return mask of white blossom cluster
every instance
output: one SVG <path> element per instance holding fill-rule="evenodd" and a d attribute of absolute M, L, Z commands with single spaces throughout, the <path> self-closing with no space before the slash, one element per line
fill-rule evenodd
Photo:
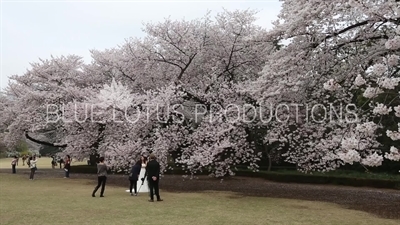
<path fill-rule="evenodd" d="M 387 60 L 387 64 L 390 66 L 397 66 L 399 64 L 400 56 L 398 55 L 393 54 L 389 56 L 388 56 Z"/>
<path fill-rule="evenodd" d="M 383 161 L 383 157 L 375 152 L 372 154 L 367 156 L 361 160 L 361 163 L 364 165 L 372 167 L 376 167 L 381 166 Z"/>
<path fill-rule="evenodd" d="M 395 111 L 395 115 L 396 117 L 400 117 L 400 105 L 398 106 L 393 107 L 394 111 Z"/>
<path fill-rule="evenodd" d="M 393 78 L 383 77 L 378 79 L 377 83 L 380 87 L 391 90 L 395 89 L 395 87 L 397 87 L 400 81 L 400 78 Z"/>
<path fill-rule="evenodd" d="M 366 80 L 359 74 L 358 74 L 354 81 L 354 85 L 357 86 L 361 86 L 365 84 L 366 84 Z"/>
<path fill-rule="evenodd" d="M 387 66 L 383 64 L 379 63 L 377 64 L 375 64 L 372 69 L 373 74 L 377 76 L 381 76 L 386 72 L 387 68 Z"/>
<path fill-rule="evenodd" d="M 367 87 L 363 94 L 364 97 L 367 98 L 373 98 L 377 96 L 382 93 L 383 93 L 383 90 L 379 89 L 381 88 L 373 87 Z"/>
<path fill-rule="evenodd" d="M 355 150 L 349 150 L 345 152 L 341 152 L 337 153 L 338 158 L 342 160 L 345 163 L 353 165 L 354 162 L 360 162 L 361 158 L 359 153 Z"/>
<path fill-rule="evenodd" d="M 400 48 L 400 36 L 397 36 L 392 39 L 390 39 L 385 43 L 385 47 L 388 49 L 392 50 L 396 50 Z"/>
<path fill-rule="evenodd" d="M 134 97 L 130 93 L 129 89 L 121 84 L 120 84 L 113 79 L 110 85 L 104 85 L 104 87 L 99 93 L 93 101 L 92 103 L 98 105 L 98 106 L 103 108 L 114 107 L 121 109 L 123 109 L 127 108 L 132 105 Z"/>
<path fill-rule="evenodd" d="M 393 161 L 400 161 L 400 153 L 399 149 L 395 148 L 397 147 L 391 146 L 390 151 L 389 153 L 385 153 L 385 158 L 386 158 Z"/>
<path fill-rule="evenodd" d="M 359 147 L 359 140 L 353 136 L 351 137 L 344 137 L 341 142 L 341 145 L 343 149 L 348 150 L 358 149 Z"/>
<path fill-rule="evenodd" d="M 399 140 L 400 140 L 400 122 L 398 125 L 399 129 L 398 131 L 394 131 L 388 130 L 386 131 L 386 135 L 394 141 Z"/>
<path fill-rule="evenodd" d="M 383 115 L 388 115 L 392 110 L 392 108 L 385 105 L 381 103 L 379 103 L 374 107 L 373 112 L 374 114 Z"/>
<path fill-rule="evenodd" d="M 323 88 L 326 90 L 330 91 L 334 91 L 340 88 L 340 85 L 333 79 L 331 79 L 329 80 L 323 84 Z"/>
<path fill-rule="evenodd" d="M 361 124 L 357 124 L 356 129 L 359 132 L 367 135 L 368 136 L 373 136 L 375 132 L 378 127 L 378 125 L 371 121 Z"/>

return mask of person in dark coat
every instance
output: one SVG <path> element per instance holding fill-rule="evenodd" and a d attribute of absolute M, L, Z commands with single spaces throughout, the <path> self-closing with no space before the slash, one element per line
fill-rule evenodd
<path fill-rule="evenodd" d="M 130 186 L 130 192 L 131 196 L 137 196 L 137 183 L 139 175 L 140 174 L 142 161 L 140 160 L 139 159 L 131 169 L 129 176 Z M 132 193 L 132 189 L 134 189 L 134 193 Z"/>
<path fill-rule="evenodd" d="M 154 202 L 154 194 L 156 195 L 157 199 L 157 201 L 164 201 L 160 198 L 159 191 L 159 179 L 160 169 L 160 165 L 156 160 L 156 158 L 154 154 L 150 154 L 150 158 L 149 156 L 150 161 L 147 163 L 145 176 L 146 177 L 142 178 L 142 181 L 147 177 L 149 189 L 150 189 L 150 197 L 149 202 Z"/>
<path fill-rule="evenodd" d="M 70 155 L 66 155 L 64 163 L 65 177 L 63 178 L 69 178 L 70 171 L 71 167 L 71 159 Z"/>

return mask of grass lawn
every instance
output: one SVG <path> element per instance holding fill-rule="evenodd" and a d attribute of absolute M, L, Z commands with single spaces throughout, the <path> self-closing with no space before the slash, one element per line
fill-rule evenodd
<path fill-rule="evenodd" d="M 53 167 L 51 167 L 51 163 L 52 159 L 49 157 L 40 157 L 42 158 L 38 158 L 37 167 L 40 169 L 49 169 Z M 13 158 L 1 158 L 0 161 L 0 168 L 4 169 L 5 168 L 10 168 L 10 172 L 11 170 L 11 162 Z M 84 162 L 80 162 L 75 160 L 72 160 L 72 164 L 70 165 L 85 165 L 88 163 Z M 16 167 L 17 171 L 19 168 L 28 168 L 25 161 L 25 166 L 22 166 L 22 159 L 20 158 L 18 166 Z M 59 168 L 59 165 L 57 165 L 57 168 Z"/>
<path fill-rule="evenodd" d="M 345 209 L 334 204 L 306 201 L 257 197 L 245 197 L 229 193 L 213 192 L 189 193 L 170 193 L 161 191 L 161 195 L 164 201 L 151 203 L 147 202 L 147 193 L 133 198 L 125 192 L 126 188 L 106 186 L 105 198 L 91 198 L 91 192 L 95 185 L 95 180 L 77 179 L 49 178 L 38 177 L 38 180 L 30 181 L 25 175 L 0 173 L 0 224 L 36 225 L 55 224 L 161 224 L 165 225 L 172 224 L 256 224 L 288 224 L 292 225 L 301 224 L 350 224 L 399 225 L 400 221 L 396 220 L 381 219 L 365 212 Z"/>

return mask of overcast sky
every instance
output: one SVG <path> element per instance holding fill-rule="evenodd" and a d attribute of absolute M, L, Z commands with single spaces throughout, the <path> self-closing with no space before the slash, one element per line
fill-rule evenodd
<path fill-rule="evenodd" d="M 45 0 L 39 1 L 27 0 L 23 1 L 13 0 L 1 0 L 1 10 L 0 14 L 1 20 L 1 65 L 0 86 L 1 90 L 8 85 L 8 76 L 16 74 L 21 75 L 30 67 L 29 62 L 37 62 L 39 58 L 48 59 L 51 55 L 56 56 L 74 54 L 84 57 L 86 63 L 91 61 L 89 50 L 111 48 L 123 43 L 127 37 L 142 37 L 143 33 L 141 30 L 143 22 L 154 22 L 161 21 L 168 16 L 174 19 L 194 19 L 204 16 L 209 9 L 214 14 L 220 12 L 224 8 L 228 10 L 243 9 L 255 9 L 259 11 L 257 24 L 267 28 L 272 28 L 271 22 L 277 18 L 281 4 L 278 0 L 219 1 L 215 0 L 159 1 L 137 1 L 133 0 L 117 1 L 77 1 Z"/>

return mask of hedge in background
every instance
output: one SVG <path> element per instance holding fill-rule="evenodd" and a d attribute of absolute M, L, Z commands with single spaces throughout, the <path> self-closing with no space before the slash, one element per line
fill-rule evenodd
<path fill-rule="evenodd" d="M 361 172 L 359 175 L 361 177 L 355 177 L 358 175 L 354 173 L 350 174 L 309 174 L 299 173 L 295 171 L 283 171 L 279 172 L 275 171 L 269 171 L 271 172 L 263 171 L 255 172 L 244 170 L 240 170 L 236 172 L 236 176 L 254 177 L 267 179 L 273 181 L 291 183 L 299 183 L 322 184 L 329 184 L 362 187 L 387 188 L 392 189 L 396 189 L 400 190 L 400 175 L 390 176 L 386 178 L 365 178 Z M 77 166 L 72 166 L 71 172 L 76 173 L 86 173 L 97 174 L 97 167 L 93 166 L 85 165 L 81 165 Z M 164 174 L 187 175 L 187 173 L 180 168 L 174 168 L 173 170 L 169 170 Z M 207 175 L 207 172 L 202 172 L 195 175 Z M 116 174 L 124 174 L 123 172 Z"/>

